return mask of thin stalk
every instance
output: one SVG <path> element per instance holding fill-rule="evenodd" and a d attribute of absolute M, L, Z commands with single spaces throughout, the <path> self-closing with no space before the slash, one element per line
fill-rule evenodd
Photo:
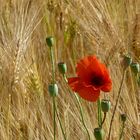
<path fill-rule="evenodd" d="M 123 122 L 122 125 L 121 131 L 119 139 L 120 140 L 122 139 L 125 126 L 125 122 Z"/>
<path fill-rule="evenodd" d="M 113 114 L 111 120 L 109 129 L 108 140 L 110 140 L 111 133 L 112 127 L 113 122 L 115 114 L 118 104 L 120 97 L 123 84 L 124 78 L 125 80 L 125 75 L 126 69 L 124 69 L 122 78 L 121 83 L 119 88 L 118 95 L 116 101 L 115 108 L 114 106 Z"/>
<path fill-rule="evenodd" d="M 63 136 L 64 140 L 66 140 L 66 136 L 63 128 L 62 123 L 59 117 L 59 115 L 56 107 L 55 111 L 56 109 L 56 113 L 60 126 Z"/>
<path fill-rule="evenodd" d="M 53 49 L 54 48 L 50 47 L 50 56 L 51 60 L 52 72 L 52 82 L 54 85 L 55 81 L 55 67 L 54 58 Z M 54 129 L 53 127 L 54 135 L 54 140 L 56 139 L 56 108 L 55 103 L 55 99 L 54 95 L 52 99 L 53 101 L 53 125 Z"/>
<path fill-rule="evenodd" d="M 106 118 L 106 111 L 104 114 L 104 117 L 102 121 L 101 126 L 101 128 L 104 123 Z"/>
<path fill-rule="evenodd" d="M 75 94 L 73 94 L 78 104 L 78 106 L 80 110 L 80 114 L 82 123 L 84 127 L 88 137 L 88 140 L 91 140 L 89 132 L 85 123 L 84 117 L 83 114 L 83 110 L 81 104 L 81 103 L 78 96 L 76 95 L 78 94 L 73 93 Z M 66 83 L 67 85 L 68 81 L 66 75 L 63 75 L 64 80 Z M 71 92 L 70 90 L 69 92 Z"/>
<path fill-rule="evenodd" d="M 55 81 L 55 66 L 54 57 L 54 53 L 53 55 L 54 52 L 52 47 L 50 47 L 50 55 L 52 66 L 52 81 L 54 85 Z"/>
<path fill-rule="evenodd" d="M 58 114 L 56 105 L 55 96 L 53 96 L 53 119 L 54 131 L 53 129 L 54 133 L 54 140 L 56 139 L 56 114 L 60 125 L 60 126 L 63 136 L 64 140 L 66 140 L 66 138 L 63 127 L 62 128 L 62 124 Z M 54 54 L 53 47 L 50 47 L 50 55 L 52 66 L 52 83 L 55 84 L 55 67 Z"/>
<path fill-rule="evenodd" d="M 56 114 L 55 101 L 55 97 L 53 97 L 53 121 L 54 129 L 53 127 L 54 135 L 54 140 L 56 139 Z"/>
<path fill-rule="evenodd" d="M 79 108 L 80 110 L 81 120 L 86 131 L 88 136 L 88 140 L 90 140 L 90 135 L 84 120 L 83 114 L 83 110 L 78 96 L 75 94 L 74 94 L 78 103 Z"/>
<path fill-rule="evenodd" d="M 66 83 L 68 82 L 66 75 L 67 74 L 63 74 L 63 77 Z"/>
<path fill-rule="evenodd" d="M 97 102 L 98 110 L 98 126 L 101 127 L 102 119 L 101 108 L 101 104 L 100 97 Z"/>

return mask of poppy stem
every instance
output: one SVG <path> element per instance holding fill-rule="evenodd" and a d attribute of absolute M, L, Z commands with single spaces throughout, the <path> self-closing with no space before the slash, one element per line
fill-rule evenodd
<path fill-rule="evenodd" d="M 59 116 L 56 106 L 55 107 L 56 113 L 60 126 L 63 136 L 64 140 L 66 140 L 66 136 L 63 128 L 62 123 Z"/>
<path fill-rule="evenodd" d="M 53 97 L 53 121 L 54 129 L 53 127 L 54 135 L 54 140 L 56 139 L 55 135 L 56 137 L 56 114 L 55 101 L 55 97 Z"/>
<path fill-rule="evenodd" d="M 121 82 L 118 93 L 115 106 L 113 112 L 111 120 L 109 129 L 108 140 L 110 140 L 111 133 L 113 121 L 114 120 L 115 114 L 118 104 L 120 98 L 122 86 L 123 86 L 123 82 L 125 78 L 126 69 L 124 69 L 122 78 Z"/>
<path fill-rule="evenodd" d="M 104 117 L 102 121 L 101 126 L 104 124 L 106 117 L 106 112 L 104 112 Z"/>
<path fill-rule="evenodd" d="M 54 56 L 53 52 L 54 54 L 53 49 L 54 48 L 50 47 L 50 55 L 52 70 L 52 82 L 54 85 L 55 81 L 55 67 Z M 54 135 L 53 133 L 54 139 L 55 140 L 56 138 L 56 111 L 55 100 L 55 96 L 52 97 L 53 103 L 53 129 L 54 133 L 53 131 Z"/>
<path fill-rule="evenodd" d="M 54 52 L 52 47 L 50 47 L 50 56 L 52 68 L 52 82 L 54 85 L 55 81 L 55 67 L 54 54 L 53 55 Z"/>
<path fill-rule="evenodd" d="M 84 120 L 83 111 L 81 104 L 81 103 L 78 96 L 75 94 L 74 94 L 78 103 L 80 111 L 81 119 L 81 120 L 86 131 L 88 136 L 88 139 L 90 140 L 90 135 Z"/>
<path fill-rule="evenodd" d="M 81 104 L 81 103 L 78 96 L 76 95 L 78 94 L 73 93 L 75 94 L 71 94 L 74 95 L 75 98 L 78 104 L 78 106 L 80 110 L 80 112 L 81 120 L 86 132 L 87 132 L 88 138 L 88 140 L 91 140 L 89 132 L 87 126 L 86 126 L 83 114 L 83 110 Z M 68 81 L 66 75 L 63 75 L 64 80 L 66 83 L 67 85 Z M 71 92 L 70 89 L 69 91 Z"/>
<path fill-rule="evenodd" d="M 55 98 L 55 96 L 52 97 L 53 103 L 53 125 L 54 129 L 53 127 L 54 135 L 54 140 L 56 140 L 56 116 L 57 116 L 60 126 L 63 136 L 64 140 L 66 140 L 66 138 L 63 127 L 62 128 L 62 124 L 58 114 L 57 109 Z M 53 47 L 50 47 L 50 56 L 52 68 L 52 83 L 55 84 L 55 65 L 54 56 L 54 52 Z"/>
<path fill-rule="evenodd" d="M 68 82 L 66 75 L 67 74 L 63 74 L 63 77 L 66 83 Z"/>
<path fill-rule="evenodd" d="M 98 126 L 101 127 L 102 127 L 102 119 L 101 108 L 101 104 L 100 97 L 97 102 L 98 110 Z"/>

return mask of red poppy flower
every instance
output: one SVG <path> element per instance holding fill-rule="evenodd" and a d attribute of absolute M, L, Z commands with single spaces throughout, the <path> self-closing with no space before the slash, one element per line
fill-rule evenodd
<path fill-rule="evenodd" d="M 99 97 L 100 93 L 101 90 L 105 92 L 109 92 L 111 90 L 112 86 L 112 82 L 109 76 L 109 73 L 105 65 L 100 62 L 96 57 L 97 56 L 89 56 L 82 59 L 81 59 L 79 63 L 77 63 L 76 69 L 77 77 L 68 78 L 68 83 L 72 89 L 73 91 L 77 92 L 80 96 L 86 100 L 95 102 Z"/>

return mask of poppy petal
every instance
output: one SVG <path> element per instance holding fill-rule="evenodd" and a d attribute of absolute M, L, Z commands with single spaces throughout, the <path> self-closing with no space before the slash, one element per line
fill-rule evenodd
<path fill-rule="evenodd" d="M 103 73 L 103 69 L 101 64 L 99 60 L 94 56 L 93 56 L 89 58 L 91 59 L 90 60 L 91 62 L 89 66 L 90 69 L 94 75 L 102 75 Z"/>
<path fill-rule="evenodd" d="M 95 90 L 91 87 L 85 87 L 85 86 L 81 88 L 78 92 L 78 93 L 83 99 L 93 102 L 97 101 L 98 98 L 100 94 L 100 91 L 99 90 Z"/>
<path fill-rule="evenodd" d="M 102 64 L 100 64 L 102 68 L 102 72 L 105 78 L 105 79 L 109 78 L 109 72 L 105 65 L 101 63 Z"/>
<path fill-rule="evenodd" d="M 100 94 L 100 90 L 105 91 L 103 92 L 108 92 L 111 90 L 112 86 L 112 81 L 111 81 L 109 73 L 107 67 L 99 61 L 96 57 L 97 56 L 89 56 L 82 59 L 77 63 L 76 69 L 77 77 L 70 78 L 68 79 L 68 83 L 72 89 L 74 91 L 78 93 L 83 99 L 93 102 L 95 102 L 98 98 Z"/>
<path fill-rule="evenodd" d="M 90 71 L 92 70 L 88 69 L 88 67 L 90 63 L 88 59 L 86 58 L 84 59 L 83 59 L 78 63 L 77 64 L 76 68 L 76 72 L 79 78 L 80 77 L 84 82 L 85 80 L 88 81 L 90 77 L 90 73 L 92 73 Z"/>
<path fill-rule="evenodd" d="M 104 64 L 101 64 L 103 69 L 103 71 L 104 75 L 103 73 L 104 79 L 104 83 L 105 83 L 101 88 L 101 90 L 105 92 L 109 92 L 112 88 L 112 82 L 109 76 L 109 73 L 107 69 Z"/>
<path fill-rule="evenodd" d="M 112 82 L 110 82 L 106 83 L 106 84 L 102 86 L 101 90 L 105 92 L 109 92 L 112 88 Z"/>
<path fill-rule="evenodd" d="M 74 77 L 72 78 L 68 78 L 68 83 L 72 89 L 72 90 L 76 92 L 77 90 L 78 92 L 79 86 L 79 78 L 78 77 Z"/>
<path fill-rule="evenodd" d="M 100 75 L 102 71 L 100 65 L 99 61 L 97 60 L 96 56 L 89 56 L 85 58 L 80 60 L 79 64 L 78 62 L 77 64 L 76 71 L 79 78 L 80 76 L 81 80 L 82 80 L 86 82 L 86 81 L 90 81 L 90 80 L 93 74 L 94 75 Z"/>

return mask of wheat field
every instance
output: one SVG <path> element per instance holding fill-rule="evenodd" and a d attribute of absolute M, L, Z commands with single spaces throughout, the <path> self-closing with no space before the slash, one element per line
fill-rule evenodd
<path fill-rule="evenodd" d="M 123 71 L 123 66 L 121 62 L 123 54 L 130 54 L 134 62 L 140 63 L 140 0 L 0 0 L 0 140 L 53 140 L 53 122 L 52 99 L 48 92 L 48 86 L 51 81 L 51 66 L 49 50 L 48 46 L 46 44 L 46 37 L 51 36 L 55 37 L 54 53 L 56 78 L 59 90 L 59 93 L 56 99 L 58 114 L 66 134 L 67 140 L 88 140 L 85 130 L 82 124 L 78 107 L 71 90 L 64 80 L 62 76 L 59 72 L 57 66 L 58 62 L 65 62 L 67 65 L 67 77 L 74 76 L 75 74 L 75 67 L 78 60 L 86 56 L 95 54 L 103 62 L 107 65 L 113 82 L 113 87 L 110 93 L 105 94 L 101 92 L 101 99 L 105 96 L 111 100 L 111 109 L 108 114 L 103 127 L 105 131 L 105 140 L 107 139 L 111 117 L 119 89 Z M 121 113 L 127 113 L 127 119 L 124 131 L 123 140 L 140 140 L 140 89 L 137 80 L 140 76 L 140 72 L 137 78 L 129 67 L 126 74 L 112 128 L 111 136 L 111 140 L 119 140 L 120 130 L 121 125 L 120 116 Z M 97 102 L 90 102 L 80 99 L 84 118 L 88 130 L 90 134 L 91 140 L 94 140 L 93 130 L 97 127 Z M 63 140 L 63 135 L 57 118 L 56 121 L 56 140 Z"/>

